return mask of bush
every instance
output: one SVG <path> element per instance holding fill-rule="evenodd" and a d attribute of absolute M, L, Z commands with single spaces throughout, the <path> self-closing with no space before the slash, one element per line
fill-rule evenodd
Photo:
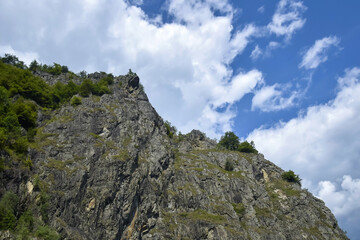
<path fill-rule="evenodd" d="M 8 230 L 6 229 L 14 230 L 14 229 L 16 225 L 16 219 L 15 214 L 16 216 L 16 210 L 18 203 L 18 196 L 11 192 L 6 192 L 3 196 L 0 201 L 0 230 Z"/>
<path fill-rule="evenodd" d="M 83 70 L 84 71 L 79 72 L 79 74 L 78 74 L 81 78 L 85 79 L 87 76 L 87 72 Z"/>
<path fill-rule="evenodd" d="M 41 238 L 45 240 L 55 240 L 60 239 L 59 235 L 53 230 L 50 227 L 46 226 L 39 226 L 35 234 L 36 236 Z"/>
<path fill-rule="evenodd" d="M 14 66 L 18 68 L 25 69 L 28 67 L 24 64 L 24 62 L 19 60 L 15 55 L 8 54 L 4 54 L 6 55 L 0 59 L 3 63 L 9 64 Z"/>
<path fill-rule="evenodd" d="M 225 170 L 228 171 L 233 171 L 234 167 L 232 162 L 230 160 L 226 160 L 225 166 Z"/>
<path fill-rule="evenodd" d="M 33 71 L 37 71 L 35 70 L 39 69 L 40 65 L 39 64 L 36 60 L 34 60 L 30 63 L 29 68 L 29 70 Z"/>
<path fill-rule="evenodd" d="M 249 143 L 246 141 L 244 142 L 243 142 L 240 144 L 239 145 L 238 149 L 240 152 L 251 153 L 258 153 L 258 152 L 254 147 L 254 145 Z"/>
<path fill-rule="evenodd" d="M 9 93 L 10 97 L 18 94 L 26 98 L 33 100 L 41 106 L 46 107 L 52 107 L 53 105 L 51 94 L 51 89 L 49 85 L 45 83 L 45 81 L 38 77 L 35 77 L 29 70 L 25 70 L 14 67 L 0 62 L 0 86 L 4 87 Z"/>
<path fill-rule="evenodd" d="M 54 75 L 60 75 L 62 72 L 62 66 L 60 64 L 54 63 L 52 67 L 49 67 L 49 68 L 48 72 Z"/>
<path fill-rule="evenodd" d="M 224 148 L 230 150 L 238 150 L 239 144 L 239 139 L 233 132 L 229 131 L 227 132 L 226 132 L 224 136 L 222 136 L 219 142 L 219 145 Z"/>
<path fill-rule="evenodd" d="M 21 216 L 18 221 L 16 228 L 16 230 L 21 237 L 23 237 L 19 239 L 29 239 L 31 238 L 27 238 L 33 230 L 34 226 L 34 219 L 32 213 L 29 211 L 25 211 Z"/>
<path fill-rule="evenodd" d="M 290 171 L 285 172 L 281 175 L 283 179 L 289 182 L 292 182 L 297 183 L 301 185 L 301 180 L 298 174 L 297 176 L 292 170 L 288 170 Z"/>
<path fill-rule="evenodd" d="M 114 78 L 112 74 L 108 74 L 108 75 L 100 80 L 102 82 L 106 82 L 106 84 L 110 85 L 114 83 L 114 79 L 113 81 Z"/>
<path fill-rule="evenodd" d="M 165 121 L 164 125 L 165 125 L 167 135 L 171 138 L 173 138 L 177 131 L 176 127 L 172 126 L 170 122 L 169 121 Z"/>
<path fill-rule="evenodd" d="M 234 151 L 238 151 L 248 153 L 257 153 L 259 152 L 255 149 L 255 145 L 253 141 L 250 142 L 252 143 L 248 143 L 247 141 L 240 143 L 239 138 L 233 132 L 229 131 L 227 132 L 226 132 L 224 136 L 222 136 L 218 144 L 221 147 L 230 150 Z"/>
<path fill-rule="evenodd" d="M 84 97 L 88 97 L 93 91 L 93 84 L 91 80 L 89 79 L 85 79 L 87 80 L 84 80 L 80 86 L 79 92 L 80 96 Z"/>
<path fill-rule="evenodd" d="M 74 96 L 71 100 L 71 105 L 75 107 L 76 106 L 80 105 L 82 102 L 81 103 L 81 98 L 80 98 L 76 96 Z"/>
<path fill-rule="evenodd" d="M 36 105 L 30 101 L 26 101 L 25 99 L 21 97 L 13 104 L 12 108 L 13 110 L 16 114 L 18 118 L 19 124 L 20 122 L 21 126 L 27 130 L 30 128 L 34 128 L 36 126 L 37 114 Z"/>

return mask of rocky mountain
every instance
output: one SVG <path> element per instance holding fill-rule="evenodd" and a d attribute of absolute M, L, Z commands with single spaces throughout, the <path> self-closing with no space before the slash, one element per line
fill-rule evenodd
<path fill-rule="evenodd" d="M 178 135 L 157 113 L 150 103 L 136 74 L 130 73 L 123 76 L 115 77 L 109 86 L 110 92 L 99 96 L 93 94 L 83 97 L 78 104 L 65 103 L 54 109 L 37 107 L 36 134 L 26 150 L 26 160 L 32 162 L 25 167 L 16 161 L 10 151 L 0 151 L 1 156 L 8 165 L 0 170 L 0 193 L 3 206 L 13 205 L 13 216 L 0 207 L 1 221 L 8 223 L 7 216 L 12 216 L 13 226 L 0 232 L 0 239 L 191 239 L 348 239 L 337 223 L 336 219 L 324 203 L 298 184 L 285 181 L 281 176 L 284 171 L 266 159 L 262 154 L 246 153 L 219 149 L 215 141 L 208 138 L 197 129 L 185 135 Z M 52 86 L 59 81 L 65 84 L 71 80 L 80 84 L 82 80 L 67 73 L 56 75 L 34 72 Z M 105 75 L 101 73 L 87 75 L 94 82 L 99 82 Z M 230 170 L 224 166 L 228 162 L 233 166 Z"/>

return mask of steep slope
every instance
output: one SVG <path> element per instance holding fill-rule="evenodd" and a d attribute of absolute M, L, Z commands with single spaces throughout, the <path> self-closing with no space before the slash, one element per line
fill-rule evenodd
<path fill-rule="evenodd" d="M 31 169 L 8 168 L 1 171 L 1 195 L 11 191 L 19 197 L 17 219 L 29 210 L 33 216 L 38 218 L 33 225 L 49 225 L 62 239 L 347 239 L 330 210 L 318 199 L 295 183 L 291 184 L 281 179 L 282 170 L 267 160 L 260 154 L 250 154 L 216 149 L 216 143 L 197 130 L 183 136 L 169 136 L 163 120 L 152 107 L 135 73 L 114 78 L 114 83 L 110 86 L 111 94 L 83 97 L 80 105 L 66 103 L 56 110 L 39 109 L 37 123 L 38 131 L 28 150 L 28 157 L 32 162 Z M 69 82 L 69 74 L 56 75 L 40 74 L 52 86 L 56 81 Z M 0 239 L 16 239 L 14 231 L 1 231 Z M 91 74 L 90 78 L 96 82 L 102 78 L 102 74 Z M 226 161 L 235 166 L 232 171 L 225 170 Z M 37 233 L 38 237 L 46 239 L 49 235 Z M 2 154 L 9 160 L 10 155 Z"/>

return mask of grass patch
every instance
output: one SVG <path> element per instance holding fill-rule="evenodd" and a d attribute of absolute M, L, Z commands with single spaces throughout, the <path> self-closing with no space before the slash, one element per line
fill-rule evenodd
<path fill-rule="evenodd" d="M 91 97 L 92 101 L 97 103 L 101 101 L 100 100 L 101 98 L 99 96 L 93 95 Z"/>
<path fill-rule="evenodd" d="M 177 227 L 177 224 L 175 223 L 173 214 L 169 213 L 162 213 L 163 220 L 165 224 L 166 224 L 168 228 L 171 233 L 174 233 Z"/>
<path fill-rule="evenodd" d="M 281 179 L 277 179 L 268 185 L 269 187 L 268 189 L 270 190 L 269 195 L 271 196 L 273 195 L 274 199 L 276 196 L 278 194 L 274 193 L 275 188 L 276 189 L 280 189 L 287 197 L 300 197 L 300 195 L 301 191 L 293 188 L 291 183 Z M 272 194 L 277 194 L 275 195 Z"/>
<path fill-rule="evenodd" d="M 255 207 L 255 211 L 257 216 L 262 217 L 268 217 L 266 218 L 272 217 L 271 210 L 268 208 L 263 208 Z"/>
<path fill-rule="evenodd" d="M 204 168 L 200 168 L 198 167 L 196 168 L 192 168 L 192 170 L 194 170 L 198 172 L 200 172 L 204 171 Z"/>
<path fill-rule="evenodd" d="M 29 147 L 36 150 L 43 152 L 44 151 L 43 148 L 52 145 L 56 145 L 57 141 L 53 138 L 55 138 L 59 135 L 58 134 L 52 133 L 45 133 L 43 132 L 43 128 L 39 128 L 37 131 L 37 133 L 34 138 L 34 141 L 29 144 Z"/>
<path fill-rule="evenodd" d="M 113 115 L 115 115 L 115 111 L 118 107 L 119 109 L 119 106 L 115 104 L 112 104 L 108 105 L 110 104 L 105 104 L 105 108 Z"/>
<path fill-rule="evenodd" d="M 120 154 L 118 155 L 112 155 L 111 158 L 115 160 L 124 161 L 126 161 L 128 159 L 128 155 L 126 154 Z"/>
<path fill-rule="evenodd" d="M 186 191 L 190 192 L 194 195 L 197 195 L 198 194 L 195 187 L 193 186 L 189 183 L 186 184 L 182 186 L 180 186 L 179 185 L 178 190 L 182 191 Z"/>
<path fill-rule="evenodd" d="M 90 131 L 89 135 L 96 139 L 101 139 L 103 138 L 99 135 L 95 133 L 91 132 Z"/>
<path fill-rule="evenodd" d="M 225 217 L 220 215 L 217 215 L 209 213 L 204 210 L 200 209 L 199 209 L 192 212 L 185 212 L 179 213 L 179 215 L 181 218 L 188 219 L 195 221 L 203 221 L 208 222 L 214 224 L 223 224 L 227 221 Z"/>
<path fill-rule="evenodd" d="M 319 227 L 312 227 L 310 228 L 303 228 L 303 229 L 306 233 L 319 239 L 324 239 L 324 238 L 318 228 Z"/>
<path fill-rule="evenodd" d="M 245 207 L 243 203 L 232 203 L 232 207 L 233 205 L 234 210 L 237 214 L 240 217 L 244 216 L 245 212 Z"/>

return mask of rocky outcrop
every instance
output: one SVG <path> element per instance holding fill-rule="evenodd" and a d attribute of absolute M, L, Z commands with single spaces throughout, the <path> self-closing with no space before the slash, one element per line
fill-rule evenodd
<path fill-rule="evenodd" d="M 32 204 L 46 206 L 45 211 L 37 213 L 65 239 L 347 239 L 330 210 L 318 199 L 295 183 L 289 183 L 281 179 L 282 170 L 267 160 L 260 154 L 250 154 L 216 149 L 216 141 L 209 139 L 203 133 L 195 130 L 188 134 L 170 138 L 167 134 L 164 122 L 151 105 L 139 84 L 139 77 L 132 75 L 116 77 L 111 89 L 112 94 L 82 98 L 82 105 L 74 106 L 67 104 L 54 111 L 40 111 L 38 117 L 38 132 L 29 150 L 29 156 L 33 164 L 31 170 L 23 171 L 11 169 L 5 170 L 1 176 L 1 191 L 10 190 L 17 193 L 24 209 Z M 4 239 L 11 239 L 10 232 L 1 232 L 0 236 Z M 226 161 L 234 167 L 232 171 L 225 170 Z M 95 81 L 102 76 L 89 75 Z M 52 82 L 48 75 L 46 80 Z"/>

